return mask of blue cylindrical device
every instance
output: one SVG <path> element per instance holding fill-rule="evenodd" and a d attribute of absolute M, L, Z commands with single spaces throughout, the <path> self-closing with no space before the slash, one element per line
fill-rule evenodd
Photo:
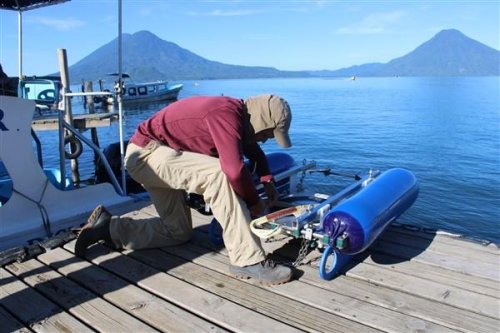
<path fill-rule="evenodd" d="M 410 171 L 399 168 L 395 168 L 386 171 L 354 195 L 333 208 L 325 217 L 323 223 L 323 233 L 329 236 L 329 244 L 342 253 L 352 255 L 363 251 L 368 248 L 387 226 L 409 208 L 415 201 L 418 195 L 419 189 L 416 178 Z"/>

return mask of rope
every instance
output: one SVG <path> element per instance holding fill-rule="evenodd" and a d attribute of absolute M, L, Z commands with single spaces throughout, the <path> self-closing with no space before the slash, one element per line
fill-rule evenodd
<path fill-rule="evenodd" d="M 44 228 L 47 235 L 49 238 L 52 234 L 50 225 L 50 221 L 46 208 L 40 203 L 44 197 L 45 192 L 47 188 L 49 181 L 50 180 L 46 179 L 45 182 L 43 190 L 39 201 L 37 201 L 20 192 L 14 188 L 13 189 L 12 191 L 17 194 L 21 196 L 27 200 L 32 202 L 36 204 L 40 211 Z"/>
<path fill-rule="evenodd" d="M 301 215 L 305 212 L 311 209 L 314 205 L 300 205 L 297 206 L 286 208 L 266 215 L 251 221 L 250 226 L 251 231 L 260 238 L 264 239 L 268 239 L 281 233 L 282 233 L 282 227 L 277 220 L 290 215 L 297 217 Z M 274 224 L 273 228 L 263 228 L 267 224 L 268 226 Z"/>

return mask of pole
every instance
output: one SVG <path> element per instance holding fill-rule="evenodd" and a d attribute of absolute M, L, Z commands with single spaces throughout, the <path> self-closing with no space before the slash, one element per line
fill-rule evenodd
<path fill-rule="evenodd" d="M 90 95 L 89 95 L 83 98 L 85 98 L 88 108 L 89 114 L 95 114 L 96 110 L 95 112 L 94 96 Z M 96 127 L 92 127 L 90 130 L 91 134 L 91 139 L 95 146 L 99 147 L 99 142 L 98 138 L 97 129 Z M 92 93 L 93 91 L 93 82 L 91 81 L 87 81 L 85 91 L 88 92 Z M 94 163 L 96 166 L 98 155 L 95 151 L 94 153 Z M 102 96 L 103 99 L 106 96 Z"/>
<path fill-rule="evenodd" d="M 64 121 L 73 126 L 73 117 L 72 112 L 71 97 L 65 95 L 70 92 L 70 84 L 68 66 L 66 49 L 58 49 L 58 53 L 59 67 L 61 75 L 61 80 L 63 87 L 64 104 L 65 110 Z M 80 177 L 78 167 L 78 159 L 72 159 L 71 162 L 72 177 L 74 184 L 78 186 L 80 183 Z M 72 152 L 75 151 L 73 147 L 70 143 L 70 148 Z M 65 159 L 64 153 L 60 158 Z M 61 144 L 64 145 L 64 142 Z"/>
<path fill-rule="evenodd" d="M 118 70 L 119 74 L 118 79 L 118 90 L 117 99 L 118 103 L 119 123 L 119 134 L 120 150 L 121 164 L 122 186 L 123 194 L 127 195 L 126 180 L 126 172 L 124 162 L 125 149 L 124 145 L 123 134 L 123 122 L 122 99 L 122 36 L 122 0 L 118 0 L 118 64 Z"/>
<path fill-rule="evenodd" d="M 22 55 L 23 49 L 22 51 L 23 46 L 22 39 L 22 12 L 20 9 L 18 12 L 18 76 L 20 81 L 22 78 L 23 73 L 22 62 L 23 62 Z"/>

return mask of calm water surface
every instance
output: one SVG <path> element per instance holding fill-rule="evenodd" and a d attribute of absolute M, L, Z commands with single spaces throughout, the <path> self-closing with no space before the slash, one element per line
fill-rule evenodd
<path fill-rule="evenodd" d="M 483 78 L 359 78 L 354 81 L 343 79 L 289 79 L 223 80 L 186 82 L 179 98 L 197 95 L 224 95 L 242 98 L 262 93 L 275 93 L 287 99 L 292 107 L 293 117 L 291 132 L 293 147 L 287 150 L 298 162 L 304 159 L 316 160 L 319 167 L 329 167 L 337 171 L 356 173 L 373 169 L 384 170 L 394 167 L 404 167 L 414 172 L 420 183 L 420 195 L 413 207 L 400 218 L 400 222 L 449 231 L 500 243 L 499 225 L 500 189 L 500 138 L 499 77 Z M 129 137 L 140 122 L 162 107 L 159 103 L 125 109 L 125 138 Z M 306 177 L 306 190 L 334 194 L 343 184 L 330 177 L 316 174 Z M 101 146 L 118 141 L 117 126 L 99 129 Z M 82 178 L 89 178 L 93 173 L 92 154 L 86 150 L 80 163 Z M 44 147 L 44 154 L 47 164 L 57 166 L 57 152 Z M 272 140 L 263 145 L 265 151 L 270 152 L 280 150 Z M 54 133 L 40 132 L 43 141 L 54 141 Z"/>

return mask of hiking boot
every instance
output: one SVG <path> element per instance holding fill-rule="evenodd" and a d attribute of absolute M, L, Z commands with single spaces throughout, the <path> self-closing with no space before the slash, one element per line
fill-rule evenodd
<path fill-rule="evenodd" d="M 241 267 L 230 265 L 229 270 L 232 275 L 237 278 L 243 279 L 247 279 L 252 278 L 263 284 L 268 285 L 275 285 L 285 283 L 291 280 L 292 276 L 292 270 L 288 267 L 281 265 L 277 264 L 271 260 L 267 259 L 259 263 L 252 265 Z"/>
<path fill-rule="evenodd" d="M 75 254 L 80 257 L 84 257 L 87 247 L 100 241 L 104 241 L 108 245 L 114 247 L 110 235 L 110 223 L 112 215 L 101 205 L 98 205 L 94 210 L 79 234 L 75 246 Z"/>

